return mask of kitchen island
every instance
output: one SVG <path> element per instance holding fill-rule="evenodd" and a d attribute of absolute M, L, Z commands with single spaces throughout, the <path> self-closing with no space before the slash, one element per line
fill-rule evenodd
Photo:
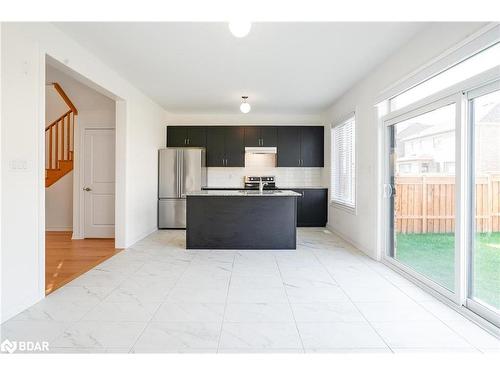
<path fill-rule="evenodd" d="M 272 190 L 268 191 L 248 190 L 235 191 L 221 190 L 207 190 L 187 193 L 186 220 L 186 249 L 296 249 L 297 200 L 298 193 L 288 190 Z"/>

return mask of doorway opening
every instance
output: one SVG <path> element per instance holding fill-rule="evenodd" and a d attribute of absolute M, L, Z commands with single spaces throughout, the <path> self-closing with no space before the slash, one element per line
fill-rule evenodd
<path fill-rule="evenodd" d="M 117 253 L 115 246 L 115 152 L 116 102 L 86 84 L 76 72 L 61 69 L 47 57 L 46 69 L 45 104 L 45 260 L 45 294 L 50 293 Z"/>

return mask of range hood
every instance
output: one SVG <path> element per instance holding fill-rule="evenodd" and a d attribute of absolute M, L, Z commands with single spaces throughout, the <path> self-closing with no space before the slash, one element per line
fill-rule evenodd
<path fill-rule="evenodd" d="M 260 154 L 276 154 L 277 152 L 277 147 L 245 147 L 245 153 Z"/>

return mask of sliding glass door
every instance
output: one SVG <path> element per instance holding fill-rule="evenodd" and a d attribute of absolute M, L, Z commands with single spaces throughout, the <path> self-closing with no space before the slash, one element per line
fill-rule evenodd
<path fill-rule="evenodd" d="M 384 129 L 386 133 L 385 193 L 386 227 L 386 249 L 385 260 L 447 297 L 458 305 L 466 307 L 496 325 L 500 327 L 500 80 L 439 99 L 388 115 L 384 119 Z"/>
<path fill-rule="evenodd" d="M 456 204 L 455 185 L 456 153 L 456 104 L 449 100 L 417 109 L 391 121 L 387 129 L 390 147 L 388 196 L 390 209 L 389 220 L 388 256 L 403 268 L 424 278 L 430 283 L 450 293 L 455 293 L 456 266 L 455 257 L 456 242 L 455 229 L 455 208 Z"/>
<path fill-rule="evenodd" d="M 471 168 L 470 205 L 471 218 L 470 223 L 469 259 L 468 302 L 469 307 L 495 320 L 498 316 L 500 308 L 500 83 L 497 82 L 472 91 L 468 93 L 469 120 L 471 157 L 470 168 Z"/>

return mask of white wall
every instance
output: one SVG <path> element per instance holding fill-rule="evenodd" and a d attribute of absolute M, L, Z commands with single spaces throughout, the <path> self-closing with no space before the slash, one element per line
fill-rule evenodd
<path fill-rule="evenodd" d="M 157 191 L 157 149 L 165 145 L 165 111 L 158 105 L 98 59 L 50 23 L 1 23 L 1 54 L 2 82 L 1 91 L 2 121 L 1 136 L 2 182 L 1 189 L 2 199 L 1 216 L 9 220 L 3 220 L 1 243 L 2 286 L 1 293 L 1 317 L 3 321 L 32 305 L 44 297 L 44 220 L 45 198 L 44 176 L 45 76 L 45 64 L 46 54 L 88 79 L 88 84 L 99 91 L 117 100 L 117 143 L 116 154 L 117 166 L 116 225 L 117 247 L 126 247 L 156 229 Z"/>
<path fill-rule="evenodd" d="M 47 231 L 72 231 L 73 227 L 73 171 L 71 171 L 45 190 L 45 227 Z"/>
<path fill-rule="evenodd" d="M 52 85 L 50 85 L 45 87 L 45 104 L 46 102 L 45 111 L 45 124 L 46 126 L 50 124 L 57 119 L 62 115 L 69 110 L 69 108 L 59 94 Z"/>
<path fill-rule="evenodd" d="M 379 191 L 379 173 L 381 173 L 379 151 L 381 136 L 375 105 L 378 97 L 383 90 L 439 55 L 482 27 L 483 23 L 438 23 L 432 24 L 347 92 L 323 114 L 324 124 L 336 123 L 351 112 L 356 111 L 357 208 L 357 213 L 353 214 L 341 209 L 330 206 L 329 211 L 329 226 L 336 232 L 354 244 L 368 255 L 377 259 L 381 253 L 378 245 L 378 203 L 382 197 Z M 327 126 L 325 128 L 325 159 L 326 171 L 330 171 L 330 134 Z M 325 182 L 329 183 L 330 178 L 329 173 L 325 173 Z"/>
<path fill-rule="evenodd" d="M 263 125 L 275 126 L 278 125 L 321 125 L 323 120 L 320 114 L 301 115 L 287 114 L 257 114 L 250 112 L 251 113 L 234 115 L 224 114 L 178 114 L 166 113 L 166 121 L 168 125 Z"/>

